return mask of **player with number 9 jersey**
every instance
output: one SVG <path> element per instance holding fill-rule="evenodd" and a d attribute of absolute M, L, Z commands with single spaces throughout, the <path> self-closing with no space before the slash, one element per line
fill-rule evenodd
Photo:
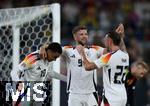
<path fill-rule="evenodd" d="M 67 92 L 69 93 L 68 106 L 83 106 L 81 105 L 88 106 L 98 106 L 97 88 L 97 75 L 96 70 L 90 71 L 92 72 L 87 72 L 84 67 L 81 55 L 78 52 L 76 48 L 77 47 L 70 46 L 66 46 L 63 48 L 63 52 L 62 54 L 65 58 L 66 65 L 67 67 Z M 90 47 L 85 47 L 84 49 L 88 58 L 92 60 L 93 61 L 99 58 L 101 53 L 102 54 L 104 49 L 105 48 L 103 48 L 99 46 L 94 46 L 94 45 Z"/>
<path fill-rule="evenodd" d="M 97 88 L 97 77 L 96 70 L 89 72 L 85 71 L 84 65 L 83 64 L 81 55 L 80 55 L 75 47 L 71 46 L 64 46 L 63 50 L 63 54 L 61 55 L 65 56 L 66 61 L 67 65 L 67 79 L 68 77 L 67 82 L 68 80 L 67 87 L 67 91 L 71 93 L 86 94 L 96 92 Z M 97 59 L 103 54 L 103 50 L 105 49 L 99 46 L 98 46 L 93 45 L 86 48 L 85 49 L 86 54 L 90 60 L 91 59 L 93 61 Z"/>

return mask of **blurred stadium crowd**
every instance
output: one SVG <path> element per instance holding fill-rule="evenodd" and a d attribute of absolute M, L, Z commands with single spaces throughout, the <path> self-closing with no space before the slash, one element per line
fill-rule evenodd
<path fill-rule="evenodd" d="M 50 4 L 55 2 L 59 2 L 61 5 L 61 29 L 62 45 L 66 45 L 71 43 L 70 42 L 74 43 L 74 41 L 72 35 L 72 28 L 77 25 L 79 24 L 86 25 L 89 30 L 89 39 L 90 37 L 89 43 L 92 44 L 96 44 L 102 46 L 104 46 L 102 39 L 109 30 L 114 29 L 121 21 L 125 26 L 125 41 L 128 53 L 129 53 L 130 57 L 130 63 L 131 63 L 136 60 L 139 59 L 143 58 L 149 65 L 150 67 L 150 55 L 149 57 L 150 51 L 150 1 L 148 0 L 31 0 L 1 0 L 0 4 L 0 8 L 4 8 L 23 7 L 39 5 L 46 4 Z M 136 101 L 136 106 L 150 106 L 150 74 L 147 75 L 147 76 L 137 82 L 136 91 L 135 89 Z M 99 82 L 103 82 L 101 80 L 101 75 L 99 78 Z M 101 84 L 98 85 L 101 86 Z"/>

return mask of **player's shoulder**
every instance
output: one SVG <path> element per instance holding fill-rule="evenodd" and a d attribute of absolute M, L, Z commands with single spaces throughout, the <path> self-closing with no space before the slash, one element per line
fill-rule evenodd
<path fill-rule="evenodd" d="M 30 53 L 29 56 L 30 54 L 34 55 L 38 55 L 39 54 L 39 50 L 37 50 L 35 51 Z"/>
<path fill-rule="evenodd" d="M 105 54 L 101 56 L 101 59 L 103 63 L 108 63 L 113 55 L 115 53 L 116 53 L 116 51 L 114 52 L 110 52 Z"/>
<path fill-rule="evenodd" d="M 111 59 L 109 58 L 113 56 L 112 55 L 116 52 L 110 52 L 108 53 L 107 53 L 103 55 L 102 54 L 102 58 L 109 59 Z"/>
<path fill-rule="evenodd" d="M 39 51 L 34 51 L 36 52 L 33 52 L 27 55 L 23 61 L 26 63 L 31 64 L 33 64 L 39 60 L 40 60 Z"/>
<path fill-rule="evenodd" d="M 129 60 L 129 58 L 128 54 L 121 50 L 118 50 L 114 52 L 112 58 L 113 56 L 112 60 L 111 58 L 112 62 L 117 62 L 118 61 L 121 65 L 122 63 L 126 64 L 124 63 L 128 64 Z"/>
<path fill-rule="evenodd" d="M 124 56 L 129 57 L 128 53 L 121 50 L 118 50 L 118 54 L 121 56 Z"/>
<path fill-rule="evenodd" d="M 113 52 L 109 52 L 103 55 L 105 57 L 106 56 L 110 56 L 114 55 L 117 51 L 111 51 Z"/>
<path fill-rule="evenodd" d="M 73 46 L 71 45 L 67 45 L 62 48 L 66 49 L 73 48 Z"/>
<path fill-rule="evenodd" d="M 67 51 L 68 50 L 73 50 L 75 47 L 71 45 L 67 45 L 63 47 L 63 50 Z"/>
<path fill-rule="evenodd" d="M 26 58 L 30 58 L 35 57 L 39 58 L 39 51 L 38 50 L 33 52 L 32 52 L 27 55 Z"/>
<path fill-rule="evenodd" d="M 96 45 L 88 45 L 87 48 L 97 50 L 103 49 L 103 47 Z"/>

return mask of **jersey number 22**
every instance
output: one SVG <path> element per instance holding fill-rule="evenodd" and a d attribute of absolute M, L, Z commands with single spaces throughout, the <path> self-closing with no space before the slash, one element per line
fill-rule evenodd
<path fill-rule="evenodd" d="M 116 84 L 121 84 L 125 82 L 125 73 L 127 72 L 123 72 L 123 70 L 127 70 L 128 68 L 128 66 L 118 66 L 120 65 L 116 66 L 116 68 L 118 71 L 119 72 L 115 72 L 114 77 L 114 81 L 112 81 Z M 109 80 L 111 80 L 111 69 L 108 69 Z M 120 77 L 120 78 L 119 79 L 119 77 Z"/>

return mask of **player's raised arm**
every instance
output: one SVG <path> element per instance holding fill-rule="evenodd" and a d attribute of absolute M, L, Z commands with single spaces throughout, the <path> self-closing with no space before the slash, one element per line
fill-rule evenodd
<path fill-rule="evenodd" d="M 127 52 L 126 47 L 124 41 L 125 34 L 124 27 L 124 26 L 121 22 L 115 30 L 115 32 L 117 32 L 121 37 L 121 41 L 119 46 L 122 51 Z M 104 48 L 103 54 L 105 54 L 109 52 L 108 48 Z"/>
<path fill-rule="evenodd" d="M 122 51 L 127 52 L 126 47 L 124 41 L 125 34 L 124 30 L 124 26 L 121 22 L 119 25 L 115 30 L 121 37 L 120 48 Z"/>
<path fill-rule="evenodd" d="M 45 49 L 48 47 L 48 44 L 44 44 L 44 45 L 40 47 L 40 51 L 39 52 L 41 56 L 44 60 L 47 58 L 47 54 Z"/>

